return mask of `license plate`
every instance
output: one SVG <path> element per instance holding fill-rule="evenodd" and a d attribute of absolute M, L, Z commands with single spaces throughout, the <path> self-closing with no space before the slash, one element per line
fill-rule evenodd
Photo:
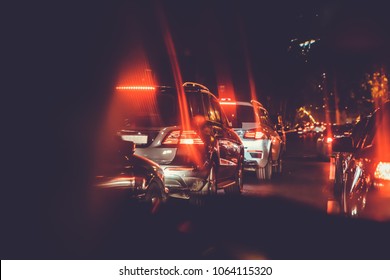
<path fill-rule="evenodd" d="M 127 141 L 131 141 L 135 143 L 136 144 L 146 144 L 147 142 L 147 135 L 123 135 L 121 136 L 122 140 Z"/>

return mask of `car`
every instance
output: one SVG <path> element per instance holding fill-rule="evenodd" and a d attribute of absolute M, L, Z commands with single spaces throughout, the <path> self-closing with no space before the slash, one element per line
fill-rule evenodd
<path fill-rule="evenodd" d="M 273 174 L 280 174 L 282 171 L 282 156 L 285 143 L 276 130 L 275 126 L 270 120 L 268 112 L 260 102 L 253 100 L 249 102 L 239 101 L 232 101 L 231 99 L 221 98 L 220 103 L 227 115 L 229 122 L 231 122 L 234 129 L 241 139 L 244 145 L 245 153 L 245 158 L 244 169 L 248 171 L 255 171 L 256 175 L 259 180 L 267 180 L 271 179 Z"/>
<path fill-rule="evenodd" d="M 337 139 L 334 143 L 332 139 L 332 148 L 333 153 L 330 159 L 330 172 L 329 179 L 333 181 L 333 196 L 338 197 L 341 193 L 342 187 L 344 183 L 344 173 L 352 156 L 352 152 L 338 152 L 334 151 L 333 146 L 336 143 L 337 146 Z M 361 140 L 362 135 L 365 130 L 369 120 L 372 115 L 373 114 L 369 114 L 369 115 L 361 117 L 353 127 L 351 131 L 350 136 L 352 139 L 352 144 L 354 148 L 358 147 Z"/>
<path fill-rule="evenodd" d="M 97 174 L 94 181 L 94 191 L 106 197 L 113 193 L 121 195 L 126 199 L 128 198 L 146 202 L 150 205 L 150 210 L 155 213 L 162 202 L 166 202 L 168 192 L 164 185 L 164 173 L 161 167 L 157 164 L 143 157 L 134 154 L 136 145 L 132 142 L 126 142 L 116 136 L 107 154 L 103 156 L 104 160 L 100 161 L 97 168 Z"/>
<path fill-rule="evenodd" d="M 222 189 L 228 194 L 239 194 L 243 189 L 243 167 L 244 149 L 241 139 L 229 125 L 228 121 L 217 99 L 208 88 L 201 84 L 192 82 L 186 82 L 178 88 L 164 86 L 160 87 L 119 87 L 118 94 L 120 95 L 117 110 L 121 107 L 125 121 L 124 126 L 116 132 L 123 141 L 132 141 L 137 145 L 136 155 L 145 157 L 159 164 L 164 171 L 165 177 L 164 183 L 171 197 L 196 200 L 200 197 L 209 197 L 217 194 L 218 189 Z"/>
<path fill-rule="evenodd" d="M 390 219 L 390 137 L 388 129 L 390 120 L 390 102 L 386 102 L 383 106 L 379 107 L 370 117 L 360 138 L 359 142 L 355 147 L 353 137 L 345 137 L 337 139 L 333 145 L 333 149 L 338 152 L 351 153 L 351 157 L 348 162 L 348 165 L 343 174 L 344 178 L 340 198 L 341 212 L 347 216 L 352 217 L 366 217 L 381 221 Z"/>
<path fill-rule="evenodd" d="M 350 135 L 353 127 L 353 124 L 349 123 L 344 123 L 346 124 L 335 124 L 331 125 L 324 129 L 320 136 L 318 138 L 316 142 L 316 148 L 319 158 L 329 160 L 330 158 L 333 154 L 332 147 L 332 143 L 335 138 L 338 138 Z"/>
<path fill-rule="evenodd" d="M 287 130 L 286 126 L 283 121 L 283 117 L 280 115 L 271 115 L 271 122 L 275 124 L 275 129 L 281 138 L 284 144 L 283 147 L 283 153 L 285 153 L 286 152 L 287 144 L 286 130 Z"/>

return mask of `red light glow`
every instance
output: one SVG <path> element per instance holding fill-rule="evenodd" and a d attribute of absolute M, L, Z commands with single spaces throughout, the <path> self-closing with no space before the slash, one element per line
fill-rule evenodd
<path fill-rule="evenodd" d="M 155 87 L 151 86 L 117 86 L 116 89 L 119 90 L 155 90 Z"/>
<path fill-rule="evenodd" d="M 185 131 L 175 130 L 170 133 L 164 140 L 162 144 L 165 145 L 175 145 L 179 144 L 194 145 L 192 144 L 199 145 L 203 145 L 204 143 L 202 140 L 195 131 L 191 130 Z"/>
<path fill-rule="evenodd" d="M 191 131 L 191 121 L 187 105 L 187 100 L 184 89 L 183 84 L 182 76 L 179 64 L 173 39 L 168 24 L 168 22 L 165 16 L 161 3 L 158 3 L 156 7 L 159 18 L 165 44 L 168 54 L 174 78 L 176 88 L 178 92 L 178 102 L 179 106 L 181 123 L 183 132 L 181 136 L 182 138 L 185 131 Z M 189 149 L 188 153 L 191 155 L 197 165 L 201 165 L 202 161 L 197 151 L 193 145 L 188 145 Z M 190 144 L 191 140 L 185 140 L 186 144 Z M 199 144 L 197 142 L 198 140 L 193 139 L 194 143 L 192 144 Z"/>

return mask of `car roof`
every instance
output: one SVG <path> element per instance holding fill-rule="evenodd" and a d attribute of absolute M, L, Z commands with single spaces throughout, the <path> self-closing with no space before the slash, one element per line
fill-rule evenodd
<path fill-rule="evenodd" d="M 183 86 L 185 92 L 198 92 L 211 95 L 213 97 L 216 99 L 218 99 L 207 87 L 201 84 L 193 82 L 184 82 L 182 86 Z M 176 87 L 170 86 L 157 86 L 156 88 L 162 93 L 177 93 Z"/>
<path fill-rule="evenodd" d="M 266 112 L 267 110 L 260 102 L 253 100 L 251 102 L 243 101 L 236 101 L 236 105 L 245 106 L 249 106 L 253 107 L 253 103 L 256 103 L 260 108 L 265 110 Z"/>

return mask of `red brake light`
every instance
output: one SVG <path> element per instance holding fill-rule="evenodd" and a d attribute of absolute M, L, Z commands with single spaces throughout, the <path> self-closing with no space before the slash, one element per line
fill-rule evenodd
<path fill-rule="evenodd" d="M 390 180 L 390 163 L 388 162 L 379 162 L 375 171 L 374 176 L 376 179 L 389 180 Z"/>
<path fill-rule="evenodd" d="M 199 145 L 203 145 L 204 143 L 197 133 L 195 131 L 191 130 L 179 131 L 181 130 L 176 130 L 174 131 L 173 131 L 166 137 L 162 143 L 164 145 L 171 145 L 182 144 L 193 145 L 191 144 Z"/>
<path fill-rule="evenodd" d="M 180 130 L 175 130 L 177 131 L 173 131 L 166 137 L 165 138 L 162 143 L 163 145 L 167 145 L 178 144 L 180 136 Z"/>
<path fill-rule="evenodd" d="M 155 90 L 155 87 L 151 86 L 117 86 L 116 89 L 119 90 L 148 90 L 152 91 Z"/>
<path fill-rule="evenodd" d="M 249 130 L 245 132 L 244 137 L 246 139 L 257 139 L 255 140 L 262 139 L 267 139 L 267 137 L 262 131 L 258 130 Z"/>
<path fill-rule="evenodd" d="M 180 144 L 205 144 L 195 131 L 191 130 L 189 131 L 183 131 L 180 138 Z"/>

